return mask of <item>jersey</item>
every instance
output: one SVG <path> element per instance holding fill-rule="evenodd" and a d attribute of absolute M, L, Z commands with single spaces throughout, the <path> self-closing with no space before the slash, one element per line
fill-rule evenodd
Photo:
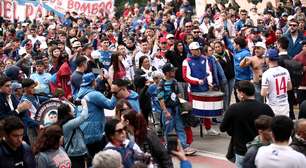
<path fill-rule="evenodd" d="M 288 70 L 280 66 L 270 68 L 262 74 L 262 88 L 268 88 L 267 104 L 273 109 L 273 107 L 287 106 L 289 105 L 287 92 L 288 88 L 287 84 L 291 81 L 290 76 Z"/>

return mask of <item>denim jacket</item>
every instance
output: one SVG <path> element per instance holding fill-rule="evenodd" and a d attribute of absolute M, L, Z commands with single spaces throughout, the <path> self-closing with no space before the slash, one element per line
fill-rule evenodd
<path fill-rule="evenodd" d="M 104 128 L 106 121 L 105 117 L 104 108 L 109 109 L 111 110 L 115 108 L 117 99 L 114 96 L 110 99 L 108 99 L 101 93 L 89 86 L 85 86 L 87 87 L 81 87 L 77 97 L 80 99 L 85 98 L 87 102 L 88 108 L 88 113 L 89 115 L 87 119 L 82 123 L 80 127 L 82 130 L 84 134 L 84 139 L 86 144 L 91 144 L 101 140 L 104 133 Z"/>
<path fill-rule="evenodd" d="M 87 152 L 86 143 L 85 145 L 83 134 L 80 128 L 79 128 L 82 123 L 88 118 L 88 109 L 86 108 L 84 108 L 81 113 L 80 115 L 75 118 L 70 120 L 64 124 L 62 128 L 63 128 L 64 139 L 66 152 L 67 152 L 68 156 L 73 156 L 71 157 L 78 156 L 82 156 L 88 153 Z M 69 147 L 67 147 L 70 140 L 71 138 L 71 142 L 69 145 Z M 75 129 L 75 132 L 72 138 L 72 135 Z"/>

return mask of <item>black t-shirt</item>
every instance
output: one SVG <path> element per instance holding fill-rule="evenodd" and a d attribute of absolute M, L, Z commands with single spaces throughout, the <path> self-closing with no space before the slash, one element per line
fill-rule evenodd
<path fill-rule="evenodd" d="M 254 121 L 261 115 L 275 116 L 271 108 L 266 104 L 261 103 L 256 101 L 257 100 L 246 100 L 241 102 L 231 105 L 224 115 L 224 118 L 220 126 L 220 130 L 225 133 L 225 131 L 231 136 L 233 140 L 233 144 L 235 152 L 236 153 L 240 155 L 245 155 L 246 151 L 247 151 L 246 144 L 254 139 L 257 135 L 257 131 L 255 127 Z"/>

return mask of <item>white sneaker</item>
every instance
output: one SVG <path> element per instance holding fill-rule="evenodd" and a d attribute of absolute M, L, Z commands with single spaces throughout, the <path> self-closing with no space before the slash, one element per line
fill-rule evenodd
<path fill-rule="evenodd" d="M 220 134 L 221 133 L 216 130 L 211 128 L 212 129 L 207 130 L 206 135 L 212 136 L 216 136 Z"/>

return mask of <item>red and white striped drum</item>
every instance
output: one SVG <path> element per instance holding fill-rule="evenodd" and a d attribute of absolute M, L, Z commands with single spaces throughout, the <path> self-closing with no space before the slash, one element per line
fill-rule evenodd
<path fill-rule="evenodd" d="M 217 117 L 222 115 L 223 111 L 223 97 L 224 93 L 219 91 L 209 91 L 205 92 L 193 92 L 191 93 L 192 99 L 192 114 L 198 117 L 206 118 L 209 117 Z"/>

